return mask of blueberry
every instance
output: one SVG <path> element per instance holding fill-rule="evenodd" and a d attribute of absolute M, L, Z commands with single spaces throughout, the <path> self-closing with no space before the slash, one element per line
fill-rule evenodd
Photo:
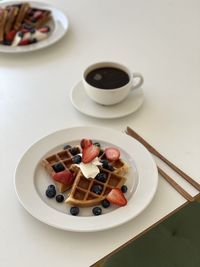
<path fill-rule="evenodd" d="M 100 148 L 101 146 L 99 142 L 96 142 L 92 144 Z"/>
<path fill-rule="evenodd" d="M 108 170 L 113 171 L 114 169 L 112 165 L 106 160 L 103 160 L 102 163 L 102 167 Z"/>
<path fill-rule="evenodd" d="M 48 189 L 54 189 L 55 191 L 55 186 L 52 184 L 48 186 Z"/>
<path fill-rule="evenodd" d="M 64 196 L 62 195 L 57 195 L 56 197 L 56 201 L 60 203 L 64 201 Z"/>
<path fill-rule="evenodd" d="M 3 46 L 4 45 L 10 46 L 11 44 L 11 42 L 9 41 L 4 40 L 3 42 Z"/>
<path fill-rule="evenodd" d="M 80 151 L 78 147 L 73 147 L 69 150 L 70 152 L 70 153 L 74 156 L 80 153 Z"/>
<path fill-rule="evenodd" d="M 75 207 L 71 207 L 70 210 L 71 215 L 75 216 L 79 214 L 79 207 L 73 206 Z"/>
<path fill-rule="evenodd" d="M 71 147 L 71 146 L 67 144 L 67 146 L 66 144 L 63 148 L 64 150 L 72 148 Z"/>
<path fill-rule="evenodd" d="M 56 193 L 56 192 L 55 188 L 50 188 L 48 187 L 46 191 L 46 195 L 48 198 L 52 198 L 55 197 Z"/>
<path fill-rule="evenodd" d="M 93 214 L 96 216 L 101 215 L 102 211 L 103 210 L 99 207 L 94 207 L 92 210 Z"/>
<path fill-rule="evenodd" d="M 104 199 L 101 203 L 104 208 L 108 208 L 110 206 L 110 202 L 106 199 Z"/>
<path fill-rule="evenodd" d="M 102 193 L 103 187 L 100 185 L 94 185 L 92 188 L 92 192 L 94 192 L 96 194 L 100 195 Z"/>
<path fill-rule="evenodd" d="M 103 160 L 102 163 L 102 167 L 106 169 L 107 169 L 107 168 L 109 164 L 110 163 L 106 160 Z"/>
<path fill-rule="evenodd" d="M 110 171 L 114 171 L 114 167 L 110 164 L 109 163 L 106 169 Z"/>
<path fill-rule="evenodd" d="M 56 173 L 60 172 L 65 170 L 64 166 L 60 163 L 56 163 L 58 164 L 53 165 L 53 168 Z"/>
<path fill-rule="evenodd" d="M 83 158 L 79 155 L 75 155 L 73 158 L 73 162 L 77 164 L 81 163 L 82 159 Z"/>
<path fill-rule="evenodd" d="M 31 34 L 34 34 L 36 31 L 36 29 L 32 28 L 30 31 Z"/>
<path fill-rule="evenodd" d="M 18 36 L 22 38 L 23 38 L 24 34 L 23 32 L 18 32 Z"/>
<path fill-rule="evenodd" d="M 124 193 L 126 193 L 128 189 L 126 185 L 124 185 L 121 187 L 121 191 Z"/>
<path fill-rule="evenodd" d="M 36 38 L 33 38 L 30 43 L 33 44 L 38 42 Z"/>
<path fill-rule="evenodd" d="M 107 177 L 106 173 L 101 172 L 97 174 L 95 178 L 96 179 L 101 182 L 104 183 L 106 182 L 107 178 Z"/>

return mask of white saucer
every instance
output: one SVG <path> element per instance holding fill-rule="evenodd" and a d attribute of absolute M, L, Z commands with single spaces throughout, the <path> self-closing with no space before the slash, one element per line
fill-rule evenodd
<path fill-rule="evenodd" d="M 86 115 L 97 118 L 110 119 L 123 117 L 132 113 L 136 111 L 142 105 L 144 98 L 144 96 L 142 88 L 137 89 L 130 93 L 130 95 L 123 101 L 121 103 L 110 106 L 104 106 L 96 103 L 89 99 L 89 98 L 86 94 L 81 81 L 79 81 L 72 89 L 70 93 L 70 98 L 73 105 L 77 110 Z"/>

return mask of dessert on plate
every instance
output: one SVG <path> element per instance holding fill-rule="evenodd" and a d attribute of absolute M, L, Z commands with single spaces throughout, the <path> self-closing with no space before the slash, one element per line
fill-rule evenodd
<path fill-rule="evenodd" d="M 53 20 L 52 15 L 50 10 L 41 9 L 33 7 L 27 2 L 17 4 L 9 5 L 3 8 L 0 8 L 0 44 L 10 46 L 16 47 L 14 46 L 20 46 L 29 45 L 37 42 L 47 38 L 51 31 L 52 30 L 48 23 Z"/>
<path fill-rule="evenodd" d="M 129 170 L 129 166 L 124 160 L 120 158 L 120 152 L 118 148 L 110 147 L 102 148 L 98 142 L 93 143 L 91 139 L 82 139 L 79 145 L 74 146 L 66 145 L 62 150 L 47 157 L 42 160 L 42 164 L 55 183 L 58 191 L 61 193 L 68 192 L 65 203 L 75 207 L 89 207 L 98 205 L 104 202 L 104 207 L 111 203 L 115 204 L 119 206 L 123 206 L 127 204 L 127 201 L 124 195 L 127 189 L 125 184 L 127 179 L 125 176 Z M 49 194 L 50 198 L 55 196 L 55 186 L 53 192 Z M 51 190 L 49 186 L 47 190 Z"/>

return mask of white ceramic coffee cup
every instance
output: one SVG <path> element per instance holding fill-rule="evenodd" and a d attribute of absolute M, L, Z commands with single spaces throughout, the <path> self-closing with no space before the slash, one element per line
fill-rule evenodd
<path fill-rule="evenodd" d="M 86 93 L 89 97 L 91 99 L 97 103 L 99 104 L 106 105 L 111 105 L 116 104 L 124 100 L 128 96 L 130 92 L 138 88 L 142 85 L 144 80 L 141 74 L 139 73 L 131 73 L 131 71 L 125 66 L 119 63 L 111 62 L 100 62 L 91 65 L 84 70 L 82 78 L 83 85 Z M 100 68 L 104 68 L 102 67 L 111 67 L 120 69 L 124 71 L 128 74 L 129 78 L 129 82 L 123 86 L 113 89 L 104 89 L 95 87 L 91 85 L 86 81 L 86 77 L 92 70 Z"/>

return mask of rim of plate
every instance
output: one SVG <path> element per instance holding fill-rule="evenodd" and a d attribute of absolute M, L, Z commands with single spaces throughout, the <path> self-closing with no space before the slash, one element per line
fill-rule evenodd
<path fill-rule="evenodd" d="M 109 229 L 123 224 L 138 216 L 151 202 L 156 192 L 158 184 L 158 173 L 155 161 L 147 149 L 135 139 L 116 130 L 97 126 L 79 126 L 63 129 L 62 129 L 45 136 L 34 143 L 27 149 L 19 161 L 16 168 L 14 182 L 15 190 L 18 198 L 23 207 L 34 217 L 40 221 L 56 228 L 77 232 L 91 232 Z M 44 155 L 53 148 L 68 141 L 79 140 L 86 136 L 91 139 L 100 140 L 104 140 L 120 147 L 121 146 L 133 159 L 138 172 L 139 182 L 136 190 L 129 200 L 127 205 L 123 207 L 120 207 L 109 213 L 103 214 L 99 216 L 83 217 L 69 215 L 58 211 L 49 206 L 42 200 L 34 186 L 34 175 L 36 167 Z M 27 173 L 32 174 L 27 177 Z"/>
<path fill-rule="evenodd" d="M 0 45 L 0 53 L 24 53 L 36 51 L 52 45 L 59 41 L 65 35 L 68 30 L 69 26 L 69 22 L 68 18 L 65 14 L 64 12 L 50 4 L 45 2 L 33 1 L 29 1 L 30 5 L 32 5 L 35 7 L 42 8 L 46 8 L 52 11 L 54 22 L 53 20 L 54 28 L 52 32 L 48 37 L 40 42 L 31 45 L 14 47 L 8 46 Z M 0 7 L 3 7 L 9 5 L 25 2 L 28 2 L 23 0 L 21 1 L 4 1 L 0 3 Z"/>

